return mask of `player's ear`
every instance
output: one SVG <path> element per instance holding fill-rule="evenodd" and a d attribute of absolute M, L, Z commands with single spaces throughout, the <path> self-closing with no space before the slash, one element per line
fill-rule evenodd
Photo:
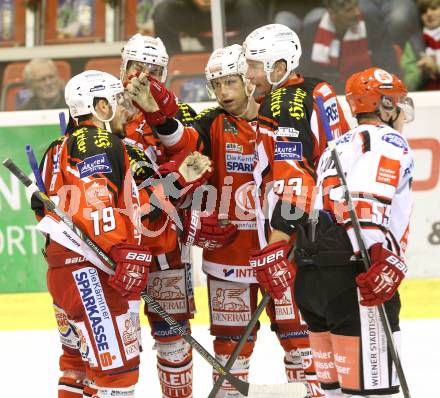
<path fill-rule="evenodd" d="M 96 113 L 103 118 L 107 119 L 110 116 L 106 116 L 108 115 L 112 112 L 111 107 L 107 100 L 103 98 L 101 98 L 96 101 L 95 108 Z"/>

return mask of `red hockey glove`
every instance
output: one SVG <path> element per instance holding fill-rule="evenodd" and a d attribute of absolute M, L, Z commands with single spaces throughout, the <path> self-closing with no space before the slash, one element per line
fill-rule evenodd
<path fill-rule="evenodd" d="M 289 248 L 285 241 L 281 241 L 269 245 L 261 250 L 254 250 L 250 252 L 251 256 L 249 261 L 250 265 L 256 269 L 256 277 L 261 287 L 265 289 L 270 294 L 272 298 L 281 299 L 288 287 L 292 286 L 296 272 L 294 266 L 287 259 L 287 255 Z"/>
<path fill-rule="evenodd" d="M 160 82 L 151 76 L 147 76 L 150 83 L 150 90 L 151 94 L 158 106 L 160 111 L 162 112 L 165 117 L 171 118 L 175 116 L 179 109 L 177 102 L 177 97 L 170 91 Z"/>
<path fill-rule="evenodd" d="M 382 246 L 383 245 L 379 243 L 374 245 L 370 249 L 370 255 L 372 264 L 368 271 L 357 275 L 356 280 L 362 298 L 360 304 L 366 306 L 374 306 L 382 304 L 392 298 L 405 275 L 407 271 L 407 267 L 401 259 L 393 253 Z"/>
<path fill-rule="evenodd" d="M 212 250 L 226 246 L 232 243 L 239 233 L 238 228 L 233 224 L 225 220 L 219 220 L 217 211 L 210 214 L 196 210 L 191 210 L 187 209 L 184 213 L 184 215 L 182 242 L 186 245 L 195 245 L 205 249 Z"/>
<path fill-rule="evenodd" d="M 137 71 L 133 74 L 129 74 L 127 82 L 124 85 L 133 103 L 143 114 L 148 125 L 154 125 L 163 124 L 167 117 L 172 117 L 177 113 L 178 109 L 177 99 L 175 95 L 171 92 L 162 84 L 144 72 Z"/>
<path fill-rule="evenodd" d="M 159 166 L 158 172 L 162 177 L 166 177 L 169 174 L 173 173 L 176 178 L 177 183 L 181 189 L 187 188 L 184 193 L 187 195 L 193 192 L 198 187 L 206 183 L 211 175 L 213 170 L 211 161 L 208 157 L 203 155 L 198 152 L 191 152 L 183 151 L 170 158 L 169 161 Z"/>
<path fill-rule="evenodd" d="M 113 247 L 110 252 L 110 256 L 117 264 L 115 272 L 115 275 L 110 276 L 108 280 L 109 285 L 120 292 L 124 296 L 129 295 L 129 298 L 134 299 L 138 299 L 142 291 L 146 288 L 148 279 L 148 269 L 152 260 L 152 256 L 150 251 L 141 248 L 140 246 L 128 244 L 120 244 Z"/>

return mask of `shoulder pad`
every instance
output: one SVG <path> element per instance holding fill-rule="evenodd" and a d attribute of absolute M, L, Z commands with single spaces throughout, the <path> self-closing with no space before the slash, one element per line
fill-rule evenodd
<path fill-rule="evenodd" d="M 179 102 L 178 105 L 179 109 L 175 117 L 185 126 L 189 125 L 194 121 L 197 114 L 193 108 L 188 104 Z"/>

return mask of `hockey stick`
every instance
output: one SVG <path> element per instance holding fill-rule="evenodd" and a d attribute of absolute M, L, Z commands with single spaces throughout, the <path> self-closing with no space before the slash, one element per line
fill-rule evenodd
<path fill-rule="evenodd" d="M 344 192 L 344 198 L 348 205 L 349 212 L 353 228 L 361 255 L 365 270 L 367 272 L 371 265 L 371 260 L 363 240 L 360 224 L 354 208 L 351 193 L 348 187 L 344 172 L 342 168 L 337 150 L 336 143 L 331 132 L 322 97 L 318 96 L 316 100 L 318 107 L 321 120 L 323 125 L 331 155 L 334 162 L 339 179 Z M 402 389 L 403 394 L 405 398 L 410 398 L 410 393 L 399 355 L 396 348 L 388 318 L 383 304 L 377 306 L 382 323 L 390 353 L 395 366 Z"/>
<path fill-rule="evenodd" d="M 25 147 L 26 156 L 27 156 L 29 164 L 32 170 L 36 180 L 36 183 L 38 187 L 41 192 L 46 193 L 44 183 L 41 176 L 36 158 L 32 148 L 28 143 Z"/>
<path fill-rule="evenodd" d="M 229 372 L 205 349 L 178 323 L 147 293 L 143 293 L 141 296 L 171 327 L 175 331 L 200 353 L 201 356 L 207 361 L 222 375 L 244 395 L 256 398 L 266 396 L 259 393 L 265 393 L 266 390 L 264 385 L 252 385 L 237 378 Z M 40 199 L 48 211 L 55 213 L 100 259 L 106 263 L 113 269 L 117 266 L 112 259 L 106 255 L 104 251 L 94 242 L 79 228 L 73 223 L 69 216 L 56 206 L 54 202 L 48 198 L 46 194 L 40 191 L 36 185 L 28 178 L 24 172 L 15 165 L 11 159 L 5 159 L 3 164 L 11 173 L 15 175 L 20 182 L 27 187 L 32 189 L 33 193 Z"/>
<path fill-rule="evenodd" d="M 64 112 L 59 112 L 59 118 L 60 132 L 62 136 L 66 134 L 67 124 L 66 125 L 66 120 Z"/>
<path fill-rule="evenodd" d="M 233 365 L 240 354 L 247 340 L 258 321 L 263 311 L 266 307 L 270 299 L 270 296 L 266 291 L 252 316 L 242 336 L 228 360 L 224 366 L 227 371 L 230 371 Z M 281 394 L 276 388 L 284 388 L 283 394 L 290 397 L 303 397 L 307 391 L 305 385 L 302 383 L 285 383 L 283 384 L 270 386 L 275 390 L 266 392 L 274 394 Z M 217 393 L 221 386 L 224 380 L 224 378 L 221 374 L 216 381 L 208 397 L 209 398 L 215 398 Z M 293 260 L 293 250 L 291 250 L 288 257 L 289 262 Z M 270 397 L 273 395 L 268 395 L 266 397 Z"/>

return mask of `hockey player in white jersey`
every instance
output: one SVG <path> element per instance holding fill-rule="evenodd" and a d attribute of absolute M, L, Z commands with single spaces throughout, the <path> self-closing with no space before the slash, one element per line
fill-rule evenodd
<path fill-rule="evenodd" d="M 403 257 L 406 248 L 411 205 L 411 189 L 413 169 L 413 159 L 407 142 L 401 134 L 404 124 L 414 119 L 414 109 L 405 86 L 397 77 L 379 68 L 370 68 L 349 77 L 346 86 L 346 98 L 359 125 L 337 140 L 337 149 L 360 224 L 362 237 L 371 259 L 371 267 L 365 273 L 362 264 L 352 255 L 360 252 L 334 163 L 329 148 L 323 153 L 318 166 L 318 191 L 315 202 L 315 209 L 319 210 L 319 221 L 315 231 L 312 223 L 299 226 L 296 252 L 297 272 L 295 286 L 307 286 L 307 289 L 295 289 L 295 296 L 301 312 L 310 329 L 310 341 L 319 381 L 328 398 L 369 397 L 390 397 L 399 391 L 398 381 L 379 316 L 377 306 L 384 305 L 397 346 L 399 341 L 399 321 L 400 301 L 397 289 L 407 270 Z"/>

